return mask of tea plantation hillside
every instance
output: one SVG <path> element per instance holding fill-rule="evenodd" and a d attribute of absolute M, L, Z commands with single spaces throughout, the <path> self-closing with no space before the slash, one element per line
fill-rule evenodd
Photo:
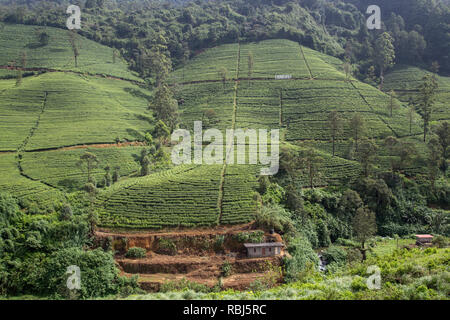
<path fill-rule="evenodd" d="M 38 207 L 45 208 L 62 199 L 67 191 L 79 190 L 87 181 L 87 175 L 76 164 L 87 150 L 97 156 L 98 164 L 92 173 L 94 179 L 101 184 L 107 167 L 125 177 L 138 171 L 138 157 L 141 151 L 145 133 L 154 130 L 153 113 L 147 109 L 152 93 L 135 82 L 121 79 L 140 80 L 129 71 L 125 62 L 117 56 L 112 63 L 113 54 L 111 49 L 77 35 L 79 47 L 78 68 L 74 68 L 71 44 L 66 31 L 53 28 L 36 28 L 28 26 L 5 24 L 0 35 L 0 42 L 5 50 L 0 51 L 0 65 L 8 69 L 0 69 L 0 152 L 1 172 L 0 191 L 10 192 L 21 200 L 34 202 Z M 37 33 L 45 32 L 49 37 L 48 44 L 42 45 L 33 44 Z M 26 66 L 20 81 L 16 79 L 20 65 L 23 53 L 26 58 Z"/>
<path fill-rule="evenodd" d="M 75 65 L 74 53 L 70 36 L 74 32 L 50 27 L 43 27 L 9 24 L 4 24 L 0 33 L 0 42 L 2 49 L 0 52 L 0 66 L 6 66 L 38 69 L 42 68 L 118 77 L 131 80 L 143 81 L 127 69 L 127 64 L 118 54 L 114 57 L 113 49 L 104 46 L 76 34 L 74 42 L 78 52 L 77 65 Z M 44 36 L 47 40 L 41 40 Z M 0 72 L 0 79 L 2 75 Z"/>
<path fill-rule="evenodd" d="M 422 130 L 417 120 L 410 129 L 407 119 L 407 107 L 398 101 L 391 117 L 388 108 L 390 97 L 371 86 L 352 79 L 347 80 L 345 74 L 340 70 L 342 62 L 338 59 L 319 53 L 288 40 L 268 40 L 256 43 L 240 44 L 229 44 L 206 50 L 175 71 L 170 76 L 179 106 L 181 126 L 193 130 L 194 121 L 203 121 L 203 128 L 217 128 L 224 133 L 226 129 L 281 129 L 281 136 L 297 152 L 305 151 L 307 147 L 313 147 L 323 159 L 321 174 L 315 181 L 315 185 L 345 185 L 355 181 L 361 172 L 361 165 L 348 153 L 353 144 L 349 121 L 356 113 L 360 113 L 366 124 L 366 136 L 381 145 L 386 137 L 393 136 L 416 145 L 418 149 L 423 148 L 418 137 Z M 102 213 L 100 217 L 101 225 L 111 227 L 154 228 L 180 226 L 210 225 L 251 221 L 256 208 L 256 202 L 253 197 L 260 166 L 223 164 L 185 169 L 177 168 L 163 173 L 125 181 L 101 193 L 98 205 Z M 332 149 L 327 118 L 331 110 L 336 110 L 342 117 L 344 129 L 336 144 L 336 157 L 331 156 Z M 380 170 L 390 168 L 389 155 L 381 148 L 378 166 Z M 298 185 L 309 186 L 308 178 L 305 172 L 297 176 L 294 182 Z M 275 80 L 275 75 L 290 75 L 291 79 Z M 412 164 L 408 171 L 414 172 L 416 166 Z M 253 65 L 248 64 L 249 56 L 253 57 Z M 414 113 L 413 118 L 418 120 L 420 116 Z"/>
<path fill-rule="evenodd" d="M 414 100 L 418 95 L 418 89 L 422 81 L 422 78 L 429 72 L 420 68 L 409 66 L 399 66 L 386 75 L 384 90 L 387 91 L 394 90 L 401 101 L 408 103 L 410 99 Z M 432 121 L 441 121 L 450 120 L 450 109 L 449 105 L 450 97 L 450 78 L 442 76 L 436 75 L 438 86 L 436 100 L 432 114 Z"/>
<path fill-rule="evenodd" d="M 90 177 L 76 165 L 86 150 L 97 157 L 98 163 L 91 173 L 100 188 L 104 186 L 105 168 L 121 177 L 113 186 L 100 189 L 95 206 L 99 211 L 99 224 L 104 227 L 135 228 L 155 228 L 242 223 L 253 220 L 257 207 L 255 193 L 260 166 L 219 164 L 202 166 L 188 165 L 167 169 L 171 165 L 153 166 L 154 171 L 148 176 L 139 178 L 141 153 L 145 148 L 145 134 L 154 132 L 155 122 L 148 105 L 153 93 L 130 81 L 105 78 L 99 74 L 132 79 L 132 75 L 121 61 L 112 64 L 112 50 L 79 37 L 80 48 L 86 48 L 88 52 L 81 51 L 77 68 L 63 60 L 72 57 L 66 32 L 46 27 L 50 40 L 47 46 L 26 46 L 27 67 L 48 68 L 54 71 L 24 77 L 18 85 L 14 79 L 0 79 L 0 114 L 0 159 L 4 173 L 0 188 L 43 207 L 72 191 L 81 189 Z M 203 120 L 204 128 L 233 129 L 280 129 L 282 139 L 299 153 L 312 146 L 323 159 L 321 174 L 314 183 L 321 186 L 349 184 L 359 176 L 362 168 L 351 154 L 353 143 L 348 121 L 358 112 L 367 124 L 366 136 L 381 144 L 384 137 L 391 136 L 420 145 L 421 122 L 416 121 L 410 130 L 407 120 L 407 108 L 400 102 L 391 117 L 388 111 L 389 96 L 368 85 L 347 77 L 341 70 L 341 61 L 287 40 L 268 40 L 255 43 L 229 44 L 206 50 L 169 76 L 179 104 L 180 126 L 193 130 L 193 122 Z M 328 115 L 335 109 L 342 117 L 344 129 L 336 142 L 336 156 L 331 155 Z M 32 27 L 6 25 L 2 40 L 9 48 L 2 58 L 5 64 L 21 47 L 11 34 L 16 29 Z M 381 149 L 378 168 L 389 167 L 389 156 Z M 296 185 L 309 186 L 306 172 L 295 177 Z M 20 42 L 27 44 L 34 42 L 32 32 Z M 275 75 L 289 75 L 288 79 L 276 80 Z M 16 70 L 2 70 L 4 78 Z M 74 72 L 59 72 L 52 69 L 64 70 Z M 20 32 L 22 38 L 28 33 Z"/>

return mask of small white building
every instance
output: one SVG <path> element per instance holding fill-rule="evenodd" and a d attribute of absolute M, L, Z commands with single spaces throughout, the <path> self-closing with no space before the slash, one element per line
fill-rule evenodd
<path fill-rule="evenodd" d="M 284 247 L 283 243 L 279 242 L 268 242 L 266 243 L 245 243 L 244 246 L 247 250 L 247 256 L 250 258 L 263 257 L 279 255 L 281 253 L 281 249 Z"/>

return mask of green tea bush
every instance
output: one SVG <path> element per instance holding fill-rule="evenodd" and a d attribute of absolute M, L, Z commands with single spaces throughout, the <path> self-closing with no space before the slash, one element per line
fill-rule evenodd
<path fill-rule="evenodd" d="M 160 292 L 167 293 L 165 292 L 182 291 L 191 290 L 195 292 L 200 292 L 207 293 L 211 291 L 210 288 L 205 285 L 190 281 L 184 278 L 178 281 L 167 281 L 162 284 L 160 288 Z"/>
<path fill-rule="evenodd" d="M 128 258 L 144 258 L 146 255 L 146 250 L 142 248 L 138 247 L 130 247 L 125 255 Z"/>

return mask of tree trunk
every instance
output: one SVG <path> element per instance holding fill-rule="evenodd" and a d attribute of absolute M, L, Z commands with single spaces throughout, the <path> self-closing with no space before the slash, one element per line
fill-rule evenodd
<path fill-rule="evenodd" d="M 423 141 L 426 142 L 426 137 L 428 129 L 428 125 L 427 121 L 424 121 L 424 137 Z"/>
<path fill-rule="evenodd" d="M 332 155 L 334 158 L 335 154 L 335 137 L 333 134 L 332 139 Z"/>
<path fill-rule="evenodd" d="M 380 73 L 380 83 L 379 90 L 382 91 L 384 83 L 384 72 L 383 68 L 381 68 Z"/>

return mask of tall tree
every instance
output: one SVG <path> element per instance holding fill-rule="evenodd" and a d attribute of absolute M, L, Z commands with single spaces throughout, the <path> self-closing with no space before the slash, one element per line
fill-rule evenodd
<path fill-rule="evenodd" d="M 390 113 L 390 117 L 394 116 L 393 115 L 393 109 L 394 109 L 398 107 L 395 100 L 396 98 L 396 94 L 394 90 L 391 90 L 389 93 L 389 98 L 388 108 Z"/>
<path fill-rule="evenodd" d="M 356 151 L 358 151 L 358 142 L 360 138 L 364 136 L 366 128 L 364 120 L 359 113 L 355 113 L 355 115 L 350 119 L 350 123 L 349 124 L 353 139 L 354 139 L 356 145 L 355 146 Z"/>
<path fill-rule="evenodd" d="M 69 41 L 72 47 L 73 54 L 75 63 L 75 67 L 78 67 L 79 45 L 78 47 L 77 40 L 77 32 L 74 30 L 69 30 Z"/>
<path fill-rule="evenodd" d="M 351 76 L 353 67 L 352 67 L 351 63 L 346 61 L 345 63 L 344 61 L 343 67 L 346 77 L 346 81 L 349 81 Z"/>
<path fill-rule="evenodd" d="M 163 83 L 158 86 L 149 107 L 156 112 L 157 117 L 170 127 L 173 131 L 178 121 L 178 104 L 177 100 L 173 98 L 173 94 L 171 90 L 167 84 Z"/>
<path fill-rule="evenodd" d="M 435 189 L 435 183 L 439 175 L 439 172 L 442 161 L 442 147 L 437 138 L 433 136 L 429 141 L 427 145 L 429 150 L 427 161 L 428 171 L 428 176 L 431 182 L 433 190 Z"/>
<path fill-rule="evenodd" d="M 368 139 L 365 139 L 361 141 L 359 148 L 357 152 L 357 158 L 360 163 L 361 163 L 365 177 L 369 177 L 369 171 L 372 164 L 374 163 L 377 150 L 377 146 L 376 145 L 373 141 Z"/>
<path fill-rule="evenodd" d="M 390 136 L 384 140 L 386 148 L 389 152 L 391 168 L 392 172 L 403 169 L 412 161 L 413 157 L 416 153 L 416 150 L 414 144 L 409 142 L 401 141 L 394 137 Z"/>
<path fill-rule="evenodd" d="M 104 169 L 105 171 L 104 181 L 105 187 L 107 187 L 111 186 L 112 182 L 112 177 L 110 173 L 111 167 L 108 165 L 106 165 Z"/>
<path fill-rule="evenodd" d="M 167 41 L 165 37 L 161 34 L 158 34 L 153 41 L 151 49 L 148 55 L 144 50 L 143 55 L 144 53 L 143 64 L 144 74 L 150 74 L 154 76 L 155 80 L 155 84 L 157 87 L 163 84 L 165 84 L 169 74 L 172 69 L 172 62 L 170 58 L 170 54 L 168 50 Z"/>
<path fill-rule="evenodd" d="M 426 137 L 429 130 L 429 124 L 433 111 L 433 106 L 434 106 L 436 90 L 438 89 L 438 84 L 435 78 L 430 74 L 426 74 L 422 79 L 422 83 L 419 87 L 419 95 L 417 103 L 417 106 L 421 115 L 423 119 L 424 127 L 424 142 L 426 142 Z"/>
<path fill-rule="evenodd" d="M 114 183 L 118 181 L 120 177 L 120 166 L 116 166 L 115 165 L 114 170 L 112 177 L 112 180 Z"/>
<path fill-rule="evenodd" d="M 227 80 L 228 80 L 228 72 L 226 68 L 224 67 L 223 67 L 218 70 L 218 75 L 219 77 L 222 81 L 223 85 L 223 89 L 225 89 L 225 85 Z"/>
<path fill-rule="evenodd" d="M 365 207 L 361 207 L 356 210 L 356 213 L 353 219 L 353 231 L 357 240 L 359 241 L 361 245 L 360 250 L 362 254 L 362 260 L 364 261 L 366 258 L 366 254 L 367 248 L 366 250 L 365 245 L 366 241 L 375 235 L 377 230 L 375 213 Z"/>
<path fill-rule="evenodd" d="M 374 60 L 378 67 L 380 71 L 380 90 L 384 89 L 383 88 L 384 82 L 384 73 L 386 69 L 394 64 L 395 56 L 395 49 L 393 44 L 394 40 L 388 32 L 384 32 L 377 38 L 375 43 Z"/>
<path fill-rule="evenodd" d="M 112 59 L 113 64 L 114 64 L 116 63 L 117 51 L 118 50 L 114 49 L 113 48 Z"/>
<path fill-rule="evenodd" d="M 443 157 L 442 169 L 444 173 L 446 172 L 448 165 L 447 160 L 449 159 L 450 155 L 450 126 L 448 121 L 442 123 L 435 129 L 437 137 L 438 135 L 438 140 L 442 148 L 442 159 Z"/>
<path fill-rule="evenodd" d="M 329 113 L 328 118 L 328 125 L 330 129 L 330 133 L 332 140 L 332 152 L 333 158 L 335 155 L 335 141 L 338 136 L 342 133 L 343 129 L 342 120 L 337 111 L 334 110 Z"/>
<path fill-rule="evenodd" d="M 82 156 L 81 154 L 79 161 L 78 160 L 77 165 L 83 172 L 87 172 L 87 177 L 88 183 L 91 183 L 95 185 L 94 180 L 91 174 L 93 169 L 97 168 L 99 161 L 96 155 L 90 152 L 85 152 Z"/>
<path fill-rule="evenodd" d="M 408 108 L 407 113 L 409 125 L 409 133 L 411 136 L 412 132 L 412 125 L 414 120 L 415 108 L 414 104 L 413 103 L 411 99 L 408 104 Z"/>
<path fill-rule="evenodd" d="M 309 184 L 310 188 L 314 188 L 314 181 L 320 176 L 320 172 L 321 166 L 323 162 L 323 158 L 313 149 L 312 148 L 308 148 L 308 149 L 301 153 L 301 160 L 302 166 L 306 175 L 308 176 Z"/>

